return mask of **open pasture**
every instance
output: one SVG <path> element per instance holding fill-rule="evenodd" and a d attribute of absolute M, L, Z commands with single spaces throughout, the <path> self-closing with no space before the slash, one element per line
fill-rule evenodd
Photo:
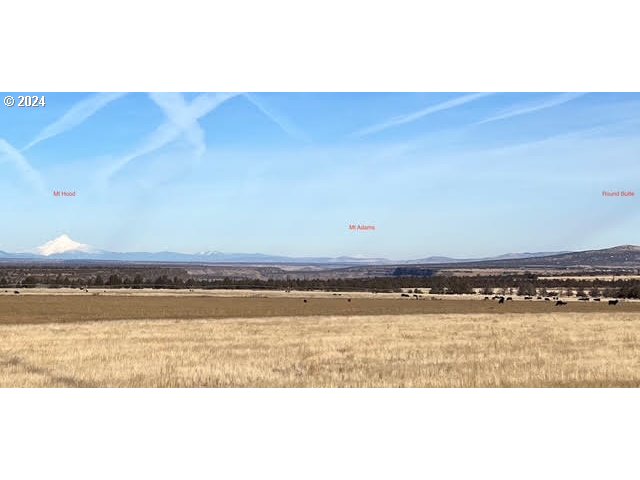
<path fill-rule="evenodd" d="M 640 304 L 631 302 L 615 305 L 574 302 L 557 308 L 547 302 L 514 301 L 500 305 L 492 301 L 384 299 L 309 298 L 305 304 L 302 298 L 139 296 L 68 296 L 19 295 L 0 297 L 0 387 L 563 387 L 640 387 Z"/>

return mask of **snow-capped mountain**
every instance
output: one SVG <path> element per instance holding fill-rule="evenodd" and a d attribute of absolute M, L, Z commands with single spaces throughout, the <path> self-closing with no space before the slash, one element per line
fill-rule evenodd
<path fill-rule="evenodd" d="M 77 242 L 73 240 L 66 234 L 62 234 L 62 235 L 52 240 L 47 242 L 39 247 L 35 250 L 41 255 L 46 256 L 76 252 L 89 253 L 96 251 L 88 245 Z"/>

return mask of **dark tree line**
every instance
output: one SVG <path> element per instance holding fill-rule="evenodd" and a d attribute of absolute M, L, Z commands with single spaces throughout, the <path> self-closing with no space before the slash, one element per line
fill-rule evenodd
<path fill-rule="evenodd" d="M 0 277 L 0 287 L 41 287 L 58 288 L 62 287 L 83 288 L 127 288 L 136 289 L 147 288 L 192 289 L 196 288 L 213 289 L 259 289 L 400 292 L 406 289 L 429 289 L 430 293 L 443 294 L 472 294 L 478 288 L 480 294 L 489 295 L 495 292 L 506 294 L 555 296 L 560 295 L 567 296 L 575 294 L 579 296 L 601 296 L 627 298 L 640 298 L 640 280 L 601 280 L 540 279 L 534 274 L 469 276 L 425 275 L 426 271 L 417 276 L 406 275 L 387 277 L 317 279 L 271 279 L 223 278 L 211 279 L 185 278 L 177 276 L 161 275 L 150 278 L 137 274 L 133 277 L 116 273 L 104 276 L 100 274 L 86 278 L 75 278 L 69 275 L 28 275 L 16 280 L 10 281 L 5 277 Z"/>

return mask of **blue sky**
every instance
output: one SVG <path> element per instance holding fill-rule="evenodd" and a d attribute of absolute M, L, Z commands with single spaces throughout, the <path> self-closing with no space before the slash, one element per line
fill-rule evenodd
<path fill-rule="evenodd" d="M 629 190 L 640 194 L 640 94 L 513 93 L 351 93 L 153 94 L 37 93 L 46 97 L 46 108 L 0 107 L 0 251 L 29 251 L 64 232 L 77 241 L 103 249 L 118 251 L 197 251 L 252 252 L 291 255 L 358 255 L 405 259 L 437 255 L 476 257 L 510 252 L 572 250 L 640 243 L 638 198 L 603 198 L 602 190 Z M 53 190 L 77 191 L 76 198 L 54 198 Z M 375 231 L 349 231 L 349 224 L 375 225 Z"/>

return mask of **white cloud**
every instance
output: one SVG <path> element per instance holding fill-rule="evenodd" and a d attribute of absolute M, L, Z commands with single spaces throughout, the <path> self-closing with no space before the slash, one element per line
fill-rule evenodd
<path fill-rule="evenodd" d="M 41 192 L 45 189 L 43 180 L 39 172 L 31 166 L 27 159 L 14 147 L 4 139 L 0 138 L 0 162 L 4 162 L 8 161 L 14 164 L 15 166 L 21 173 L 25 179 Z"/>
<path fill-rule="evenodd" d="M 485 119 L 476 124 L 482 124 L 505 119 L 527 114 L 553 107 L 563 104 L 587 94 L 585 93 L 568 93 L 564 94 L 560 94 L 540 102 L 517 106 Z"/>
<path fill-rule="evenodd" d="M 127 94 L 123 93 L 98 93 L 82 100 L 72 106 L 64 115 L 54 122 L 44 128 L 24 149 L 24 151 L 47 139 L 57 136 L 80 125 L 110 103 Z"/>
<path fill-rule="evenodd" d="M 364 136 L 379 132 L 390 128 L 418 120 L 428 115 L 460 106 L 492 94 L 490 93 L 476 93 L 461 96 L 408 114 L 396 116 L 384 122 L 373 125 L 359 130 L 353 133 L 353 136 Z"/>
<path fill-rule="evenodd" d="M 244 97 L 266 116 L 283 130 L 288 135 L 295 139 L 307 142 L 311 141 L 308 135 L 281 114 L 276 112 L 265 104 L 256 94 L 245 93 Z"/>

